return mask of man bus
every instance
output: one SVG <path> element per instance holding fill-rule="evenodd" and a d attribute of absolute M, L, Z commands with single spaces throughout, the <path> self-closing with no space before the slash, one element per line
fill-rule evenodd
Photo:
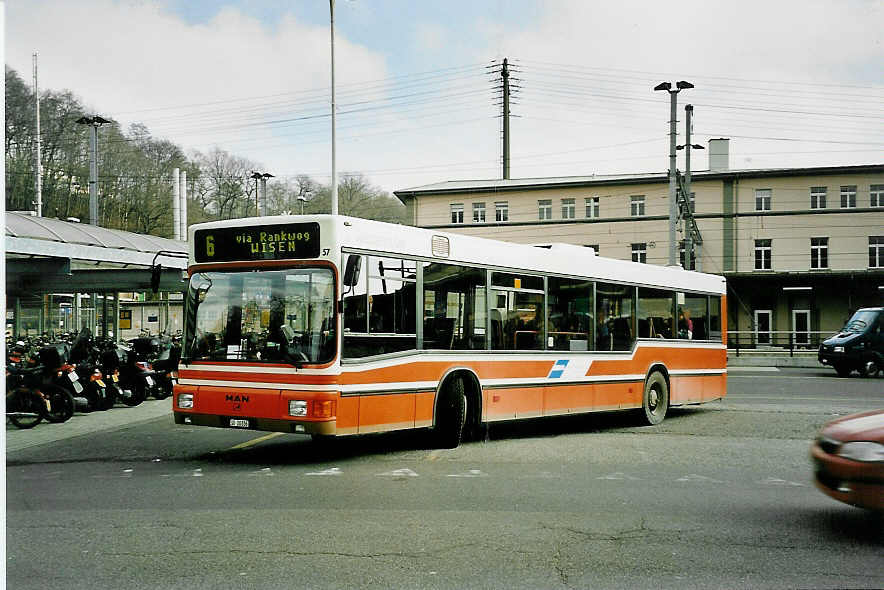
<path fill-rule="evenodd" d="M 453 447 L 491 422 L 612 410 L 633 410 L 645 424 L 660 424 L 669 407 L 721 399 L 726 393 L 725 280 L 720 276 L 598 257 L 592 249 L 560 244 L 536 247 L 341 216 L 316 215 L 236 219 L 192 226 L 182 356 L 174 398 L 174 416 L 177 424 L 312 434 L 315 438 L 418 428 L 432 429 L 440 446 Z M 689 310 L 693 325 L 689 335 L 677 328 L 677 310 Z"/>

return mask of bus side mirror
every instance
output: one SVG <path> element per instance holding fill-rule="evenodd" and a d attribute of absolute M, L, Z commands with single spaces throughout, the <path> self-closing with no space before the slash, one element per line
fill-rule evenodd
<path fill-rule="evenodd" d="M 356 255 L 350 255 L 347 260 L 347 264 L 344 272 L 343 281 L 343 286 L 352 288 L 358 283 L 361 267 L 362 256 Z"/>

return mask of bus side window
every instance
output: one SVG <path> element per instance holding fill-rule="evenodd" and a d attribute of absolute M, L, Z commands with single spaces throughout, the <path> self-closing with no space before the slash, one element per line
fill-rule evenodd
<path fill-rule="evenodd" d="M 423 304 L 424 349 L 465 350 L 481 350 L 485 348 L 485 290 L 486 274 L 484 270 L 447 264 L 425 263 L 423 269 L 423 281 L 424 287 Z"/>
<path fill-rule="evenodd" d="M 635 320 L 635 287 L 609 283 L 596 283 L 596 297 L 597 337 L 596 350 L 620 351 L 631 350 L 635 339 L 632 326 Z"/>

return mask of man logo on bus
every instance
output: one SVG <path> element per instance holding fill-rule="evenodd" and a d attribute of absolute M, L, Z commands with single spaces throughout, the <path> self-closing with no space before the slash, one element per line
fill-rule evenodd
<path fill-rule="evenodd" d="M 231 395 L 229 394 L 224 397 L 226 401 L 246 403 L 250 402 L 249 401 L 249 397 L 245 395 Z"/>

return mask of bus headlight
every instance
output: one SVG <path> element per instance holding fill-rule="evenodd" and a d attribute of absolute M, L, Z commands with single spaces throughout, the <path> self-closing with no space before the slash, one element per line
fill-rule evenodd
<path fill-rule="evenodd" d="M 194 405 L 193 393 L 179 393 L 177 397 L 177 404 L 179 408 L 186 409 L 193 409 Z"/>
<path fill-rule="evenodd" d="M 307 416 L 307 406 L 308 402 L 305 400 L 289 400 L 289 416 L 299 416 L 303 417 Z"/>

